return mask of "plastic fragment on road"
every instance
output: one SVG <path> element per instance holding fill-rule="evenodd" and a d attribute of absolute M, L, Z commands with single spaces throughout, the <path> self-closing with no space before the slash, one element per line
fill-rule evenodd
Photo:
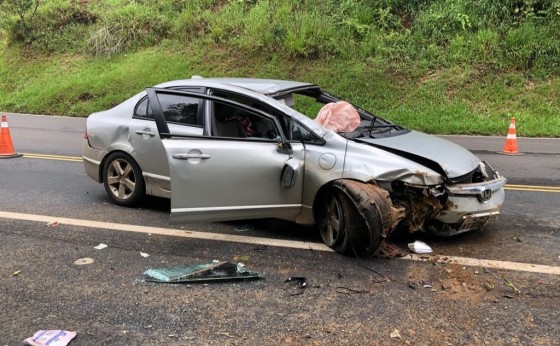
<path fill-rule="evenodd" d="M 74 262 L 75 265 L 86 265 L 94 263 L 94 259 L 90 258 L 81 258 L 75 261 Z"/>
<path fill-rule="evenodd" d="M 11 276 L 12 274 L 12 276 L 16 276 L 20 274 L 21 272 L 21 270 L 17 270 L 17 271 L 12 272 Z"/>
<path fill-rule="evenodd" d="M 299 288 L 306 288 L 308 285 L 308 281 L 306 277 L 291 277 L 287 279 L 286 278 L 285 282 L 296 282 Z"/>
<path fill-rule="evenodd" d="M 230 262 L 222 261 L 215 263 L 216 262 L 187 266 L 164 268 L 150 269 L 144 272 L 145 280 L 150 282 L 169 283 L 187 283 L 224 280 L 229 281 L 234 280 L 259 279 L 263 277 L 260 273 L 247 271 L 244 265 L 240 263 L 238 264 Z"/>
<path fill-rule="evenodd" d="M 33 335 L 33 337 L 28 338 L 23 341 L 24 344 L 34 346 L 47 346 L 45 345 L 54 346 L 64 346 L 69 344 L 76 335 L 76 332 L 60 330 L 40 330 Z"/>
<path fill-rule="evenodd" d="M 140 255 L 145 258 L 151 256 L 149 254 L 144 252 L 140 252 Z"/>
<path fill-rule="evenodd" d="M 295 283 L 297 284 L 297 288 L 295 292 L 288 295 L 291 296 L 295 296 L 303 294 L 306 288 L 308 287 L 309 283 L 306 277 L 290 277 L 284 281 L 286 282 L 284 283 Z"/>
<path fill-rule="evenodd" d="M 55 227 L 59 225 L 59 222 L 57 221 L 53 221 L 48 223 L 45 225 L 48 227 Z"/>
<path fill-rule="evenodd" d="M 432 253 L 433 252 L 432 248 L 425 243 L 421 241 L 416 241 L 413 243 L 409 243 L 408 245 L 409 249 L 415 253 L 420 254 Z"/>
<path fill-rule="evenodd" d="M 101 250 L 108 247 L 108 245 L 103 243 L 100 243 L 100 244 L 94 247 L 97 250 Z"/>
<path fill-rule="evenodd" d="M 390 333 L 390 337 L 392 338 L 396 338 L 401 339 L 401 336 L 398 330 L 396 329 L 395 329 Z"/>

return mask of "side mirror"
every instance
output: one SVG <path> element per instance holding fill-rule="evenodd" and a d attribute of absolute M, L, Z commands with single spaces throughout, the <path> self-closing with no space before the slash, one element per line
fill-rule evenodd
<path fill-rule="evenodd" d="M 287 142 L 280 142 L 276 145 L 278 146 L 277 151 L 284 154 L 290 155 L 294 152 L 293 151 L 291 144 Z"/>
<path fill-rule="evenodd" d="M 285 190 L 292 188 L 296 185 L 298 175 L 300 168 L 299 161 L 293 158 L 289 158 L 286 162 L 282 170 L 281 179 L 281 185 Z"/>

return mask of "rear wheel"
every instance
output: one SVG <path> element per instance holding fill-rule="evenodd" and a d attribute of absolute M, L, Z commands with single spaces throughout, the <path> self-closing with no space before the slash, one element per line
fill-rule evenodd
<path fill-rule="evenodd" d="M 106 192 L 113 202 L 119 205 L 126 206 L 134 206 L 143 198 L 145 191 L 144 182 L 141 171 L 137 163 L 129 156 L 121 152 L 117 152 L 109 155 L 103 167 L 103 180 Z"/>

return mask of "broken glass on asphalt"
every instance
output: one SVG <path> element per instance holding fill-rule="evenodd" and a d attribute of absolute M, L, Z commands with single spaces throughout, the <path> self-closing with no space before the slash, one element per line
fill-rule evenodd
<path fill-rule="evenodd" d="M 182 266 L 178 267 L 150 269 L 145 272 L 145 281 L 165 283 L 188 283 L 209 281 L 224 280 L 230 281 L 233 280 L 258 279 L 263 277 L 260 273 L 247 271 L 241 263 L 235 263 L 223 261 L 187 266 Z"/>

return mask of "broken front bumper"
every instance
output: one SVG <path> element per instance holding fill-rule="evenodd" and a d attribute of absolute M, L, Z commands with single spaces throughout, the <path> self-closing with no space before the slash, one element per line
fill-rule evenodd
<path fill-rule="evenodd" d="M 434 218 L 437 222 L 433 223 L 429 228 L 432 233 L 444 236 L 450 236 L 476 229 L 480 229 L 489 221 L 497 218 L 500 209 L 505 199 L 504 185 L 506 184 L 506 178 L 501 177 L 493 180 L 480 183 L 466 184 L 461 184 L 446 186 L 448 197 L 448 208 L 442 211 Z"/>

